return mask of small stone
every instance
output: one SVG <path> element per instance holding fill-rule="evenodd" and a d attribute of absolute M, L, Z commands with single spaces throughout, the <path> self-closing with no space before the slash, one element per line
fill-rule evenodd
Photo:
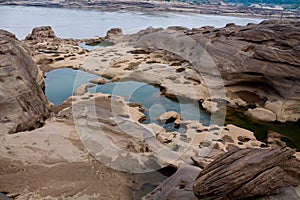
<path fill-rule="evenodd" d="M 97 84 L 106 84 L 106 80 L 103 78 L 95 78 L 97 79 L 93 79 L 89 81 L 90 83 Z"/>

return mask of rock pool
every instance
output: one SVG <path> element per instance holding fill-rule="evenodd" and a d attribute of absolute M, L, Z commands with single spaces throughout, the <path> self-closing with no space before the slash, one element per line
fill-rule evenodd
<path fill-rule="evenodd" d="M 184 120 L 198 120 L 205 124 L 209 124 L 211 116 L 202 110 L 196 102 L 179 102 L 175 99 L 169 99 L 162 95 L 159 87 L 154 86 L 144 83 L 132 81 L 127 81 L 125 82 L 109 82 L 103 85 L 97 85 L 87 90 L 91 93 L 100 92 L 124 97 L 126 101 L 141 104 L 145 109 L 144 113 L 147 118 L 143 123 L 158 123 L 157 118 L 164 112 L 173 110 L 182 114 Z M 46 88 L 45 92 L 48 99 L 56 105 L 60 104 L 70 96 L 81 84 L 89 84 L 90 80 L 99 77 L 99 76 L 83 71 L 66 68 L 58 69 L 46 73 L 46 78 L 45 80 Z M 284 135 L 285 136 L 284 141 L 290 146 L 300 150 L 300 128 L 299 123 L 287 123 L 283 124 L 279 123 L 270 123 L 254 122 L 246 118 L 233 110 L 228 110 L 226 118 L 226 124 L 232 123 L 233 124 L 252 131 L 259 140 L 265 140 L 268 130 L 272 130 Z M 171 123 L 164 126 L 168 131 L 173 131 L 173 124 Z M 180 128 L 176 131 L 183 131 L 185 130 Z"/>

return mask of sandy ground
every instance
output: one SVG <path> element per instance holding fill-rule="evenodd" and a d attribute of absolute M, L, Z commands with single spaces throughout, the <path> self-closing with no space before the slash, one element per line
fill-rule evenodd
<path fill-rule="evenodd" d="M 72 124 L 67 122 L 60 122 L 52 121 L 42 128 L 29 132 L 23 132 L 12 135 L 5 135 L 0 138 L 0 192 L 8 193 L 8 195 L 17 199 L 40 199 L 42 198 L 55 199 L 132 199 L 132 189 L 130 189 L 132 182 L 131 177 L 127 174 L 119 172 L 105 166 L 91 157 L 84 149 Z"/>

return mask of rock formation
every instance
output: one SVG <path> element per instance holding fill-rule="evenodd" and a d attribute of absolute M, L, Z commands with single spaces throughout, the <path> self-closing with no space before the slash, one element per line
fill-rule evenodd
<path fill-rule="evenodd" d="M 228 24 L 225 28 L 204 27 L 192 29 L 181 27 L 171 27 L 165 30 L 149 28 L 131 36 L 128 40 L 138 47 L 149 51 L 149 49 L 164 49 L 177 54 L 184 60 L 189 61 L 192 65 L 191 67 L 199 72 L 202 77 L 208 76 L 207 80 L 214 80 L 218 72 L 221 75 L 226 92 L 226 100 L 229 106 L 236 107 L 243 107 L 247 110 L 246 114 L 256 120 L 267 121 L 278 121 L 282 122 L 291 121 L 297 121 L 300 117 L 299 97 L 300 85 L 300 64 L 299 60 L 300 22 L 268 20 L 270 21 L 264 21 L 259 24 L 249 24 L 246 26 L 237 26 L 233 24 Z M 207 87 L 217 89 L 218 85 L 210 85 L 206 82 Z M 220 97 L 210 96 L 208 100 Z M 215 65 L 217 71 L 213 70 Z"/>
<path fill-rule="evenodd" d="M 263 196 L 274 195 L 279 193 L 279 189 L 285 186 L 297 186 L 300 182 L 300 162 L 292 156 L 295 152 L 293 150 L 285 148 L 269 149 L 238 149 L 238 148 L 221 155 L 203 169 L 200 173 L 194 184 L 194 192 L 197 197 L 204 200 L 215 199 L 236 199 L 255 198 Z"/>
<path fill-rule="evenodd" d="M 230 24 L 221 29 L 206 27 L 191 30 L 183 27 L 171 27 L 165 30 L 149 28 L 133 35 L 122 35 L 120 28 L 108 31 L 106 39 L 117 43 L 112 46 L 91 51 L 84 50 L 77 45 L 80 41 L 57 38 L 50 27 L 37 28 L 24 40 L 36 53 L 34 57 L 40 67 L 44 70 L 66 67 L 79 68 L 115 81 L 133 80 L 160 86 L 163 94 L 169 97 L 174 97 L 184 104 L 188 100 L 199 105 L 212 113 L 222 112 L 218 102 L 227 102 L 229 106 L 244 108 L 246 116 L 263 121 L 296 121 L 299 117 L 299 99 L 297 95 L 299 88 L 299 50 L 296 44 L 299 42 L 299 24 L 295 22 L 283 22 L 271 21 L 255 25 L 251 24 L 241 27 Z M 207 126 L 198 121 L 184 119 L 184 115 L 173 111 L 165 113 L 157 120 L 163 123 L 173 122 L 184 129 L 183 133 L 175 131 L 169 132 L 158 124 L 144 124 L 138 123 L 145 117 L 134 104 L 129 105 L 121 97 L 98 93 L 93 95 L 87 92 L 88 85 L 81 85 L 70 98 L 57 108 L 57 123 L 50 122 L 48 127 L 70 124 L 75 123 L 78 135 L 72 135 L 80 145 L 85 147 L 91 155 L 105 164 L 118 170 L 139 172 L 158 168 L 168 165 L 179 167 L 178 172 L 146 197 L 146 199 L 179 198 L 183 196 L 194 200 L 192 184 L 201 168 L 179 164 L 195 164 L 204 168 L 194 187 L 196 196 L 203 198 L 237 198 L 274 194 L 284 186 L 299 184 L 299 162 L 292 157 L 293 151 L 284 149 L 261 149 L 265 144 L 256 140 L 253 132 L 231 125 L 213 125 Z M 215 74 L 204 65 L 197 66 L 184 56 L 197 60 L 200 55 L 192 49 L 198 45 L 204 46 L 223 78 L 227 96 L 220 100 L 217 96 L 212 96 L 208 90 L 207 76 L 214 81 Z M 88 163 L 88 160 L 80 161 L 83 149 L 70 160 L 67 156 L 68 152 L 59 151 L 49 159 L 43 157 L 43 153 L 39 151 L 40 157 L 36 162 L 57 163 L 66 159 L 71 162 L 78 161 Z M 285 145 L 275 133 L 268 140 L 268 144 L 274 148 Z M 12 151 L 4 146 L 1 150 L 8 158 L 11 151 L 17 159 L 22 161 L 22 151 Z M 159 43 L 163 46 L 172 45 L 181 55 L 158 47 Z M 28 147 L 24 147 L 24 151 L 32 153 L 33 146 L 28 143 Z M 180 41 L 183 36 L 190 39 L 191 43 L 184 43 Z M 233 146 L 256 149 L 231 150 Z M 13 140 L 8 137 L 9 143 L 8 148 L 14 148 Z M 98 84 L 105 83 L 104 78 L 92 81 Z M 227 172 L 236 172 L 237 176 L 227 176 Z M 219 158 L 214 157 L 226 151 L 230 151 Z M 213 90 L 218 91 L 221 85 L 216 85 Z M 42 86 L 42 77 L 37 82 Z M 43 140 L 41 148 L 47 143 Z M 6 59 L 1 59 L 2 63 L 6 63 Z M 204 159 L 199 159 L 203 152 Z M 169 40 L 168 35 L 176 41 Z M 66 146 L 72 151 L 74 147 Z M 47 149 L 56 148 L 50 145 Z M 57 130 L 63 132 L 67 128 Z M 206 157 L 210 153 L 215 156 Z M 207 190 L 206 186 L 214 189 Z M 277 53 L 270 53 L 270 49 Z M 34 162 L 28 158 L 27 162 Z"/>
<path fill-rule="evenodd" d="M 52 39 L 57 38 L 54 32 L 50 26 L 43 26 L 41 27 L 37 27 L 32 30 L 32 33 L 28 35 L 25 39 L 26 40 L 41 40 L 39 41 L 50 39 L 50 38 Z"/>
<path fill-rule="evenodd" d="M 289 121 L 297 121 L 300 117 L 299 96 L 298 91 L 300 91 L 300 64 L 299 60 L 300 52 L 300 22 L 280 21 L 270 20 L 272 21 L 264 21 L 257 25 L 251 24 L 242 27 L 229 24 L 225 27 L 221 29 L 211 28 L 205 28 L 195 29 L 185 34 L 188 34 L 206 48 L 207 52 L 214 60 L 221 74 L 228 91 L 232 91 L 236 94 L 249 105 L 251 104 L 258 108 L 249 111 L 254 118 L 265 121 L 272 121 L 277 120 L 282 122 Z M 267 112 L 259 107 L 266 108 Z"/>
<path fill-rule="evenodd" d="M 0 134 L 13 133 L 26 130 L 30 130 L 39 127 L 43 124 L 45 119 L 49 117 L 48 103 L 42 90 L 43 84 L 43 74 L 37 67 L 30 55 L 31 53 L 29 49 L 22 43 L 16 39 L 14 35 L 4 30 L 0 30 L 0 98 Z"/>
<path fill-rule="evenodd" d="M 108 39 L 112 41 L 117 41 L 121 39 L 123 35 L 122 29 L 118 28 L 113 28 L 109 30 L 108 30 L 106 35 L 105 38 L 106 39 Z"/>
<path fill-rule="evenodd" d="M 230 24 L 223 28 L 205 27 L 190 29 L 182 27 L 170 27 L 166 29 L 160 29 L 148 28 L 132 35 L 123 35 L 120 29 L 110 29 L 102 40 L 112 40 L 118 43 L 108 48 L 96 50 L 88 53 L 78 46 L 78 41 L 57 39 L 49 28 L 37 28 L 27 38 L 25 42 L 39 52 L 47 52 L 47 54 L 38 54 L 35 58 L 41 69 L 66 67 L 81 68 L 114 80 L 134 80 L 159 85 L 163 88 L 162 92 L 169 97 L 176 98 L 191 99 L 196 101 L 201 100 L 203 108 L 212 113 L 221 111 L 218 98 L 227 101 L 227 105 L 235 108 L 240 107 L 245 111 L 245 115 L 255 120 L 264 121 L 278 121 L 282 122 L 291 121 L 295 122 L 300 118 L 299 95 L 300 86 L 299 82 L 300 78 L 299 45 L 300 37 L 298 33 L 300 29 L 299 22 L 270 20 L 255 24 L 249 24 L 245 26 L 238 26 Z M 206 66 L 207 63 L 215 65 L 217 71 L 222 78 L 222 84 L 213 86 L 214 82 L 209 86 L 207 80 L 214 80 L 216 71 Z M 226 97 L 217 97 L 223 83 L 225 87 Z M 162 50 L 161 48 L 170 45 L 170 49 L 177 50 L 178 55 L 166 49 Z M 196 66 L 193 61 L 197 60 L 200 56 L 202 60 Z M 198 46 L 203 49 L 198 53 L 194 48 Z M 43 42 L 38 42 L 43 38 L 49 38 Z M 178 41 L 184 37 L 188 40 Z M 213 95 L 210 90 L 215 90 Z M 41 38 L 33 40 L 29 38 Z"/>

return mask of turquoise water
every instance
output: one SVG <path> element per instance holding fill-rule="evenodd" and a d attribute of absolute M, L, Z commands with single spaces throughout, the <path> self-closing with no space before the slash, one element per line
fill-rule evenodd
<path fill-rule="evenodd" d="M 114 45 L 114 43 L 106 41 L 102 41 L 104 42 L 94 44 L 92 45 L 88 45 L 84 43 L 79 44 L 79 46 L 83 48 L 88 50 L 92 50 L 105 47 Z"/>
<path fill-rule="evenodd" d="M 209 124 L 210 115 L 202 111 L 199 107 L 197 102 L 179 102 L 175 99 L 169 99 L 162 95 L 161 96 L 160 88 L 148 84 L 131 81 L 125 82 L 114 82 L 96 86 L 87 90 L 91 93 L 100 92 L 124 97 L 126 101 L 142 104 L 145 110 L 144 114 L 148 117 L 143 123 L 158 123 L 157 118 L 163 113 L 167 111 L 174 110 L 181 114 L 185 120 L 198 120 L 205 124 Z M 60 104 L 70 96 L 72 95 L 74 90 L 82 84 L 88 84 L 90 80 L 98 77 L 98 76 L 78 70 L 63 68 L 46 73 L 46 78 L 45 80 L 46 88 L 45 92 L 48 99 L 56 105 Z M 231 123 L 249 130 L 253 131 L 258 139 L 262 141 L 266 138 L 267 132 L 269 130 L 273 130 L 287 137 L 283 140 L 290 146 L 300 151 L 300 123 L 287 123 L 283 124 L 279 123 L 269 123 L 255 122 L 245 118 L 242 114 L 232 109 L 227 112 L 225 124 Z M 163 125 L 167 130 L 172 131 L 174 130 L 174 123 Z M 185 128 L 175 129 L 182 133 Z"/>
<path fill-rule="evenodd" d="M 175 99 L 169 99 L 162 95 L 159 88 L 145 83 L 130 81 L 125 82 L 112 82 L 90 88 L 87 89 L 91 93 L 99 92 L 124 97 L 127 102 L 140 103 L 144 108 L 144 114 L 148 117 L 143 123 L 152 123 L 150 122 L 158 123 L 157 118 L 165 112 L 172 110 L 182 114 L 182 117 L 186 120 L 199 120 L 206 124 L 209 124 L 210 116 L 206 113 L 200 110 L 197 102 L 179 102 Z M 45 81 L 46 87 L 45 93 L 49 101 L 53 102 L 56 106 L 60 104 L 73 94 L 73 93 L 81 84 L 89 84 L 89 80 L 99 77 L 98 76 L 78 70 L 64 68 L 51 71 L 47 73 Z M 173 130 L 174 124 L 171 123 L 164 126 L 166 129 Z M 184 131 L 182 128 L 178 131 Z"/>
<path fill-rule="evenodd" d="M 61 69 L 57 69 L 46 73 L 45 84 L 46 88 L 45 89 L 45 93 L 49 101 L 55 104 L 55 105 L 59 105 L 64 101 L 70 96 L 72 96 L 73 92 L 73 90 L 76 90 L 80 85 L 89 83 L 89 80 L 97 78 L 98 76 L 85 72 L 79 70 L 75 70 L 67 68 L 63 68 Z"/>
<path fill-rule="evenodd" d="M 170 111 L 175 111 L 182 114 L 183 119 L 188 120 L 198 120 L 208 125 L 210 120 L 210 115 L 200 110 L 198 102 L 192 101 L 179 102 L 177 99 L 173 99 L 167 98 L 161 94 L 160 88 L 147 84 L 139 82 L 129 81 L 124 82 L 116 82 L 108 83 L 104 85 L 99 85 L 95 88 L 91 88 L 88 90 L 92 93 L 97 92 L 105 93 L 125 97 L 125 101 L 142 104 L 145 109 L 144 114 L 148 117 L 143 123 L 158 123 L 157 118 L 165 112 Z M 172 131 L 173 124 L 171 123 L 165 127 L 171 131 Z"/>

